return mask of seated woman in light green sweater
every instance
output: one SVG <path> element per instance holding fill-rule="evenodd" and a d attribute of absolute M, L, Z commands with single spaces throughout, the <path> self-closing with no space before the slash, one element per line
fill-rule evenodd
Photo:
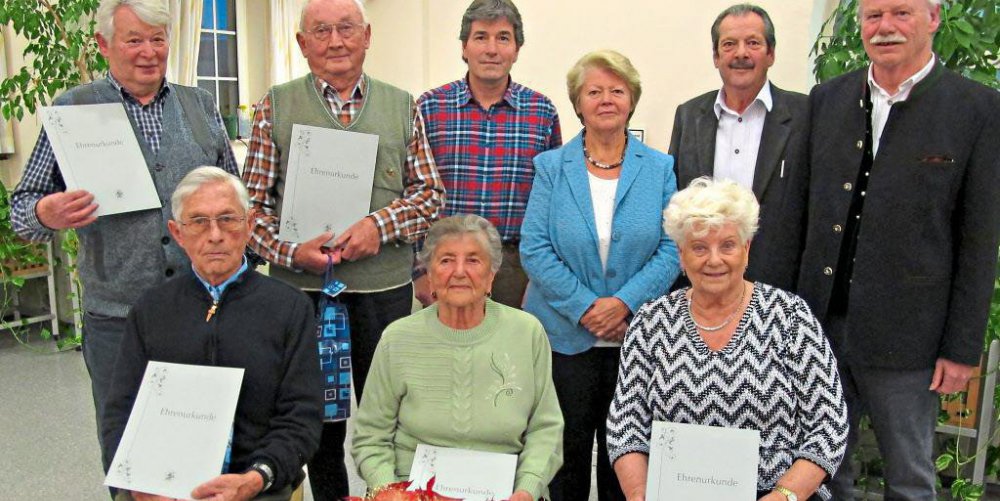
<path fill-rule="evenodd" d="M 512 501 L 538 500 L 562 462 L 563 421 L 551 377 L 551 349 L 541 324 L 531 315 L 492 301 L 488 297 L 502 258 L 500 236 L 490 223 L 477 215 L 460 215 L 443 219 L 432 225 L 420 256 L 427 267 L 435 305 L 395 322 L 386 329 L 376 351 L 360 407 L 354 419 L 353 456 L 361 476 L 372 489 L 407 478 L 418 443 L 518 455 Z"/>

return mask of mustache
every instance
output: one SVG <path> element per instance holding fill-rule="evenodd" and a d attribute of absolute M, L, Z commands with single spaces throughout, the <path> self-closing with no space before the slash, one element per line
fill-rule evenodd
<path fill-rule="evenodd" d="M 877 34 L 870 37 L 869 42 L 870 44 L 893 43 L 903 43 L 907 42 L 907 38 L 901 34 L 896 33 L 896 34 L 885 35 L 881 35 Z"/>
<path fill-rule="evenodd" d="M 752 69 L 755 67 L 755 63 L 750 59 L 735 59 L 728 65 L 732 69 Z"/>

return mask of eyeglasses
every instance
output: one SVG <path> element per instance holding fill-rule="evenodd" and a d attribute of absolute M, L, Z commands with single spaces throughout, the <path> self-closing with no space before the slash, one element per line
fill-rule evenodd
<path fill-rule="evenodd" d="M 317 41 L 327 41 L 335 29 L 340 38 L 345 39 L 351 38 L 358 33 L 358 31 L 366 26 L 364 23 L 341 22 L 335 25 L 323 24 L 318 25 L 311 30 L 305 31 L 313 36 Z"/>
<path fill-rule="evenodd" d="M 233 214 L 224 214 L 213 218 L 202 216 L 189 218 L 188 221 L 181 224 L 189 229 L 193 233 L 200 234 L 210 229 L 212 223 L 214 220 L 221 231 L 230 232 L 240 230 L 247 217 Z"/>

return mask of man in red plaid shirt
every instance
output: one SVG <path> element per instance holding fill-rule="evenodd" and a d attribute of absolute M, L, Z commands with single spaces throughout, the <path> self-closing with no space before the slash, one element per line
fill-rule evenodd
<path fill-rule="evenodd" d="M 516 6 L 509 0 L 474 0 L 464 14 L 461 27 L 462 57 L 469 67 L 466 77 L 424 93 L 416 102 L 425 121 L 427 136 L 438 170 L 447 190 L 447 202 L 442 216 L 465 213 L 477 214 L 487 219 L 497 228 L 503 241 L 503 261 L 493 285 L 492 296 L 494 300 L 515 307 L 520 306 L 528 278 L 521 268 L 518 250 L 520 228 L 534 176 L 533 157 L 539 153 L 560 146 L 562 142 L 557 112 L 551 101 L 543 95 L 512 81 L 510 71 L 524 42 L 523 24 Z M 414 281 L 417 297 L 425 304 L 432 302 L 425 276 Z"/>

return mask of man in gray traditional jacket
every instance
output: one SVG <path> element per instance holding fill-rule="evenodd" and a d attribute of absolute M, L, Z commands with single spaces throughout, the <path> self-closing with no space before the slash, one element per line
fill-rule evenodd
<path fill-rule="evenodd" d="M 163 208 L 96 217 L 99 200 L 85 190 L 67 191 L 47 136 L 43 130 L 26 165 L 20 183 L 13 194 L 11 220 L 16 232 L 27 240 L 50 241 L 55 230 L 76 229 L 80 240 L 79 268 L 84 290 L 83 355 L 91 377 L 98 429 L 128 311 L 142 292 L 190 266 L 188 258 L 169 235 L 166 223 L 170 218 L 169 199 L 178 182 L 190 171 L 201 165 L 217 165 L 232 173 L 239 174 L 213 96 L 202 90 L 170 83 L 165 80 L 171 19 L 167 0 L 102 0 L 96 14 L 98 47 L 110 64 L 107 77 L 72 89 L 55 100 L 56 105 L 122 103 L 133 126 Z M 103 458 L 106 469 L 110 458 Z"/>

